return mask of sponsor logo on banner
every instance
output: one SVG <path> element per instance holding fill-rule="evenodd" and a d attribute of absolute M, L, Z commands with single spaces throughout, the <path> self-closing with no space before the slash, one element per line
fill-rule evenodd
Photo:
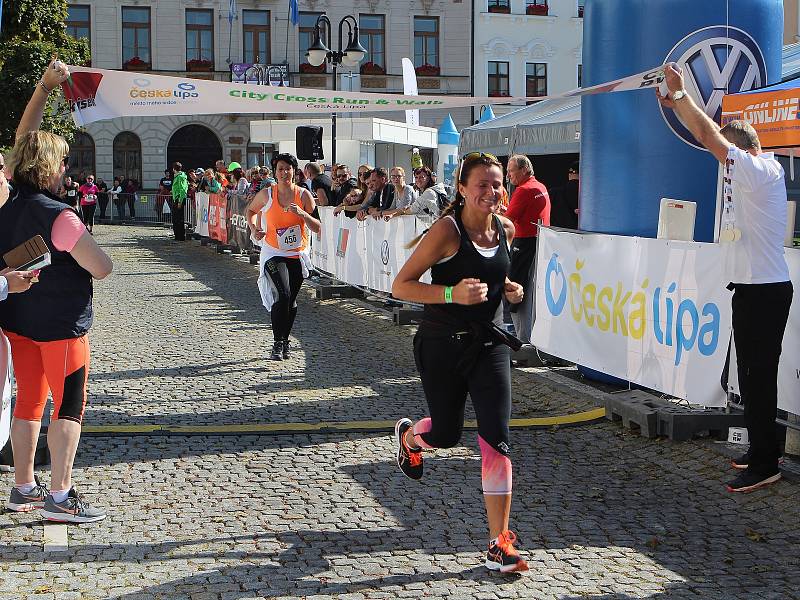
<path fill-rule="evenodd" d="M 676 301 L 677 282 L 671 282 L 664 286 L 651 286 L 648 278 L 635 288 L 627 289 L 622 282 L 595 281 L 586 279 L 582 272 L 588 259 L 578 259 L 568 273 L 557 253 L 552 253 L 545 274 L 545 299 L 548 310 L 553 317 L 571 318 L 583 327 L 596 329 L 609 335 L 641 340 L 647 336 L 653 338 L 658 345 L 670 348 L 674 357 L 674 366 L 680 365 L 686 354 L 696 351 L 705 356 L 711 356 L 716 351 L 720 338 L 721 315 L 719 307 L 711 301 L 700 306 L 691 297 Z M 565 312 L 568 303 L 569 311 Z"/>
<path fill-rule="evenodd" d="M 149 106 L 162 105 L 174 105 L 180 102 L 194 102 L 199 96 L 199 92 L 196 91 L 196 85 L 189 82 L 179 82 L 173 89 L 157 88 L 150 88 L 151 81 L 145 78 L 138 78 L 133 81 L 133 85 L 130 89 L 129 94 L 132 105 L 145 105 Z"/>
<path fill-rule="evenodd" d="M 101 73 L 87 72 L 78 72 L 72 74 L 66 84 L 63 84 L 62 88 L 70 106 L 70 109 L 73 113 L 77 110 L 85 110 L 96 106 L 96 95 L 103 76 Z"/>
<path fill-rule="evenodd" d="M 339 230 L 336 253 L 340 258 L 344 258 L 346 254 L 348 244 L 349 234 L 349 230 L 345 228 L 340 228 Z"/>
<path fill-rule="evenodd" d="M 713 121 L 720 122 L 724 94 L 747 91 L 765 85 L 768 79 L 765 59 L 759 46 L 749 34 L 738 28 L 720 25 L 705 28 L 695 31 L 676 44 L 666 57 L 665 62 L 675 62 L 683 69 L 687 91 Z M 681 122 L 673 111 L 662 106 L 661 111 L 665 120 L 674 133 L 687 143 L 699 149 L 704 149 Z"/>
<path fill-rule="evenodd" d="M 390 246 L 388 240 L 383 240 L 381 247 L 381 260 L 384 266 L 388 265 L 390 256 Z"/>

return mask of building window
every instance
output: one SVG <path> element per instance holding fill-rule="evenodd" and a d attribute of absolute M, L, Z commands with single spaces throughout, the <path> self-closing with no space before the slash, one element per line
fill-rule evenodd
<path fill-rule="evenodd" d="M 151 68 L 150 14 L 150 7 L 122 7 L 122 66 L 126 69 L 138 70 Z"/>
<path fill-rule="evenodd" d="M 509 63 L 501 61 L 488 61 L 488 95 L 497 97 L 500 96 L 509 96 Z"/>
<path fill-rule="evenodd" d="M 577 0 L 577 15 L 580 19 L 584 17 L 585 4 L 585 0 Z"/>
<path fill-rule="evenodd" d="M 204 9 L 186 9 L 186 58 L 187 70 L 210 71 L 214 69 L 214 50 L 213 39 L 214 35 L 213 24 L 213 11 Z"/>
<path fill-rule="evenodd" d="M 68 10 L 67 17 L 65 22 L 67 34 L 77 39 L 85 39 L 91 43 L 91 30 L 90 7 L 86 5 L 68 5 Z"/>
<path fill-rule="evenodd" d="M 510 0 L 488 0 L 487 8 L 489 13 L 496 13 L 511 14 L 511 9 Z"/>
<path fill-rule="evenodd" d="M 88 175 L 95 174 L 95 145 L 93 139 L 89 134 L 82 132 L 76 132 L 73 142 L 70 144 L 69 163 L 69 169 L 67 174 L 77 178 L 82 172 L 84 176 Z"/>
<path fill-rule="evenodd" d="M 541 97 L 547 95 L 547 63 L 526 63 L 526 97 Z"/>
<path fill-rule="evenodd" d="M 361 63 L 360 70 L 362 74 L 386 74 L 385 55 L 385 19 L 384 15 L 371 15 L 361 14 L 359 19 L 360 23 L 360 41 L 367 50 L 367 54 L 364 61 Z"/>
<path fill-rule="evenodd" d="M 139 137 L 132 132 L 126 131 L 117 135 L 113 142 L 113 175 L 121 180 L 132 179 L 141 187 L 142 178 L 141 165 L 141 143 Z"/>
<path fill-rule="evenodd" d="M 531 15 L 547 16 L 549 11 L 548 0 L 526 0 L 526 14 Z"/>
<path fill-rule="evenodd" d="M 313 66 L 309 64 L 306 55 L 307 50 L 313 43 L 315 35 L 315 28 L 318 18 L 324 13 L 314 12 L 300 12 L 299 17 L 299 69 L 301 73 L 326 73 L 326 62 L 318 66 Z"/>
<path fill-rule="evenodd" d="M 256 63 L 267 64 L 271 61 L 270 24 L 270 11 L 260 10 L 243 10 L 243 37 L 244 43 L 243 62 L 248 63 Z"/>
<path fill-rule="evenodd" d="M 423 76 L 436 76 L 440 75 L 439 54 L 439 17 L 414 17 L 414 64 L 417 74 Z"/>
<path fill-rule="evenodd" d="M 583 84 L 582 81 L 582 64 L 578 64 L 577 67 L 577 88 L 581 88 Z"/>

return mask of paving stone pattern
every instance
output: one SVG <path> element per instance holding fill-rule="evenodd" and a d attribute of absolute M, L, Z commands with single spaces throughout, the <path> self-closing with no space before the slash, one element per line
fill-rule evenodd
<path fill-rule="evenodd" d="M 703 598 L 800 598 L 800 488 L 795 480 L 747 496 L 728 495 L 722 486 L 732 475 L 718 446 L 706 441 L 683 443 L 645 440 L 607 422 L 581 426 L 512 432 L 515 494 L 512 521 L 532 570 L 526 577 L 504 577 L 482 568 L 486 532 L 480 485 L 480 460 L 474 432 L 464 434 L 464 446 L 427 456 L 424 482 L 415 484 L 398 474 L 391 437 L 381 432 L 302 435 L 85 437 L 79 450 L 74 480 L 88 498 L 109 508 L 110 518 L 99 524 L 69 527 L 69 551 L 43 553 L 41 519 L 35 514 L 0 514 L 0 598 L 72 599 L 425 598 L 553 598 L 564 599 Z M 96 227 L 97 237 L 115 259 L 115 274 L 97 285 L 89 424 L 214 424 L 379 420 L 424 414 L 424 402 L 410 352 L 411 328 L 394 327 L 386 313 L 351 299 L 316 302 L 310 289 L 301 293 L 294 356 L 287 364 L 265 361 L 271 331 L 254 287 L 256 268 L 193 243 L 172 243 L 163 229 Z M 562 414 L 592 407 L 591 396 L 517 369 L 514 376 L 515 416 Z"/>

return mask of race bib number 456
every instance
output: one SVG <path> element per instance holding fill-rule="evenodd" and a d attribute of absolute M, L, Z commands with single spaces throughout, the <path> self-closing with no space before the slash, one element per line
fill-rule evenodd
<path fill-rule="evenodd" d="M 302 243 L 301 232 L 301 227 L 298 225 L 286 228 L 278 228 L 276 231 L 277 235 L 278 247 L 280 250 L 289 251 L 300 249 Z"/>

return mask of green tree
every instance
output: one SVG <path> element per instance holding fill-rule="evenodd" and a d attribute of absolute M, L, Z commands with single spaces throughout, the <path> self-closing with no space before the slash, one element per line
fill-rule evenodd
<path fill-rule="evenodd" d="M 86 64 L 90 57 L 89 45 L 85 40 L 76 40 L 66 33 L 64 24 L 67 14 L 67 0 L 15 0 L 4 2 L 2 29 L 0 40 L 0 116 L 0 147 L 12 146 L 17 125 L 36 84 L 54 55 L 64 62 L 70 64 Z M 63 102 L 59 104 L 60 93 L 53 92 L 46 108 L 42 128 L 64 136 L 68 141 L 72 139 L 76 128 Z"/>

